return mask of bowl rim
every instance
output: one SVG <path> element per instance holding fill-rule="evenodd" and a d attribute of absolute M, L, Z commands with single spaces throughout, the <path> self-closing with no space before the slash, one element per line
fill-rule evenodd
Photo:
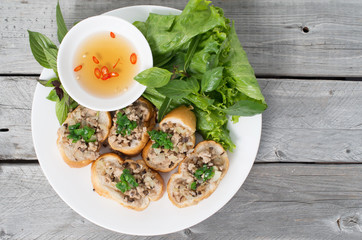
<path fill-rule="evenodd" d="M 114 111 L 125 107 L 131 104 L 139 98 L 147 88 L 135 80 L 125 92 L 109 98 L 94 95 L 90 93 L 79 84 L 73 71 L 74 68 L 73 63 L 74 56 L 79 45 L 88 37 L 99 32 L 108 32 L 112 27 L 111 31 L 124 38 L 132 45 L 138 57 L 139 68 L 136 74 L 153 66 L 153 59 L 151 49 L 146 39 L 143 35 L 134 25 L 123 19 L 114 16 L 100 15 L 87 18 L 81 21 L 71 28 L 63 39 L 58 51 L 57 64 L 58 76 L 66 92 L 76 101 L 81 105 L 97 111 Z"/>

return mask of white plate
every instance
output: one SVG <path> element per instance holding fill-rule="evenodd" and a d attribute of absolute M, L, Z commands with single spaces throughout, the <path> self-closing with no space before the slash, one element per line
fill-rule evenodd
<path fill-rule="evenodd" d="M 166 193 L 159 201 L 151 202 L 148 208 L 140 213 L 123 207 L 116 202 L 102 197 L 92 190 L 90 171 L 90 165 L 80 169 L 72 169 L 62 161 L 56 145 L 56 134 L 59 124 L 55 114 L 55 104 L 45 98 L 51 89 L 38 84 L 35 91 L 32 109 L 32 131 L 35 150 L 41 167 L 51 185 L 57 193 L 71 208 L 84 217 L 94 223 L 110 230 L 133 235 L 157 235 L 170 233 L 190 227 L 206 219 L 216 212 L 228 202 L 239 189 L 245 180 L 254 162 L 259 145 L 261 132 L 261 115 L 240 118 L 239 124 L 229 124 L 232 139 L 237 146 L 233 153 L 229 153 L 230 165 L 229 170 L 217 189 L 212 195 L 195 206 L 179 209 L 170 202 Z M 180 10 L 156 6 L 135 6 L 115 10 L 106 14 L 121 17 L 131 22 L 136 20 L 145 21 L 149 13 L 170 14 L 178 14 Z M 43 70 L 41 79 L 50 79 L 53 73 L 49 70 Z M 169 175 L 163 175 L 166 184 Z"/>

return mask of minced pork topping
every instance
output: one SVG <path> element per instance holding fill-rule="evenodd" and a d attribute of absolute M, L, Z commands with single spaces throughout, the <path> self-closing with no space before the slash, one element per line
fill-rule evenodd
<path fill-rule="evenodd" d="M 116 112 L 113 118 L 113 126 L 110 133 L 109 140 L 110 144 L 116 144 L 123 147 L 133 147 L 138 144 L 141 139 L 143 134 L 147 131 L 147 126 L 145 126 L 145 121 L 149 113 L 149 109 L 148 109 L 146 104 L 138 100 L 126 108 L 116 111 Z M 129 120 L 137 122 L 137 127 L 132 130 L 129 134 L 127 133 L 124 135 L 117 133 L 117 115 L 120 113 L 126 115 Z"/>
<path fill-rule="evenodd" d="M 175 191 L 173 191 L 173 195 L 176 201 L 180 203 L 184 201 L 204 194 L 210 182 L 214 182 L 218 180 L 221 175 L 223 170 L 224 162 L 221 158 L 222 155 L 227 153 L 225 151 L 220 154 L 216 152 L 213 147 L 208 147 L 198 153 L 192 154 L 189 158 L 186 164 L 186 169 L 182 169 L 184 170 L 182 178 L 177 178 L 175 185 Z M 205 168 L 205 164 L 207 169 L 213 169 L 213 174 L 212 178 L 205 180 L 204 174 L 199 178 L 196 177 L 195 174 L 198 169 Z M 191 186 L 194 182 L 196 184 L 193 190 Z"/>
<path fill-rule="evenodd" d="M 194 143 L 190 140 L 193 133 L 191 130 L 187 129 L 179 123 L 174 123 L 170 121 L 162 123 L 161 130 L 171 135 L 171 140 L 173 144 L 173 149 L 165 149 L 164 147 L 156 148 L 151 148 L 148 154 L 147 160 L 151 162 L 155 166 L 163 168 L 171 168 L 180 161 L 184 159 L 187 155 L 193 151 Z"/>
<path fill-rule="evenodd" d="M 59 133 L 61 137 L 61 142 L 65 148 L 64 151 L 68 157 L 74 161 L 91 160 L 96 160 L 99 156 L 100 141 L 104 138 L 105 133 L 99 124 L 98 120 L 99 116 L 99 112 L 80 106 L 76 110 L 70 113 L 70 118 L 68 122 L 63 124 L 59 129 Z M 92 142 L 87 142 L 82 138 L 76 142 L 73 142 L 73 139 L 67 138 L 70 133 L 69 126 L 76 125 L 74 124 L 80 123 L 80 127 L 88 126 L 89 127 L 95 129 L 96 140 Z"/>

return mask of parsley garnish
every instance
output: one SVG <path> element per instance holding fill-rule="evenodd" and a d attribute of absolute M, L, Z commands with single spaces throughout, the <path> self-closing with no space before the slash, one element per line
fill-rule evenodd
<path fill-rule="evenodd" d="M 132 121 L 128 119 L 126 115 L 124 115 L 120 112 L 118 112 L 117 117 L 117 128 L 116 132 L 117 134 L 121 134 L 123 136 L 131 134 L 132 130 L 136 128 L 137 127 L 137 123 L 136 121 Z"/>
<path fill-rule="evenodd" d="M 124 169 L 122 174 L 120 178 L 120 182 L 117 183 L 116 186 L 120 191 L 124 193 L 125 192 L 132 189 L 133 188 L 137 187 L 139 185 L 136 181 L 133 175 L 131 174 L 129 169 Z"/>
<path fill-rule="evenodd" d="M 195 171 L 194 175 L 197 179 L 202 180 L 202 178 L 204 182 L 210 179 L 214 176 L 215 172 L 213 167 L 207 167 L 207 166 L 205 163 L 204 165 Z M 203 175 L 203 179 L 202 177 Z"/>
<path fill-rule="evenodd" d="M 78 141 L 82 138 L 83 138 L 85 142 L 95 142 L 96 140 L 96 136 L 94 135 L 95 131 L 95 129 L 88 126 L 84 126 L 83 128 L 80 128 L 80 123 L 78 123 L 68 127 L 68 128 L 70 131 L 69 135 L 68 136 L 69 139 L 73 139 L 73 143 L 77 142 Z"/>
<path fill-rule="evenodd" d="M 148 131 L 148 135 L 149 134 L 151 139 L 155 142 L 152 146 L 152 148 L 158 148 L 163 146 L 166 149 L 171 149 L 173 148 L 173 144 L 171 140 L 172 135 L 162 131 L 151 130 L 153 131 Z"/>

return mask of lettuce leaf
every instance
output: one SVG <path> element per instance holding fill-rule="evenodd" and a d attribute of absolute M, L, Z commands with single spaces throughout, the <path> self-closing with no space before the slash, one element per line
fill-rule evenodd
<path fill-rule="evenodd" d="M 186 49 L 189 42 L 193 37 L 214 28 L 218 26 L 225 26 L 225 20 L 220 14 L 218 9 L 213 7 L 209 7 L 209 1 L 201 0 L 191 0 L 186 6 L 182 13 L 176 16 L 172 15 L 160 15 L 151 13 L 145 23 L 136 22 L 135 25 L 144 34 L 150 45 L 154 59 L 154 64 L 158 66 L 160 62 L 164 61 L 165 58 L 168 58 L 181 49 Z"/>

